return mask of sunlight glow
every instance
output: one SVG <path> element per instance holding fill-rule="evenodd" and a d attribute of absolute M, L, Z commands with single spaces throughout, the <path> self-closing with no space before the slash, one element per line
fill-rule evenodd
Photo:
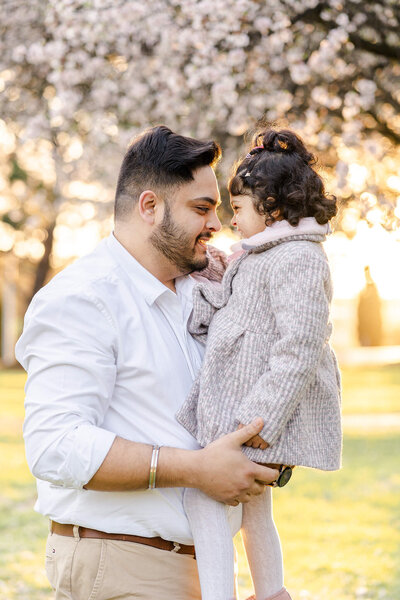
<path fill-rule="evenodd" d="M 38 239 L 32 238 L 31 239 L 18 241 L 14 244 L 14 254 L 18 257 L 22 259 L 26 258 L 30 258 L 36 261 L 40 260 L 44 253 L 44 246 Z"/>
<path fill-rule="evenodd" d="M 351 187 L 355 192 L 361 192 L 365 185 L 367 179 L 369 175 L 369 170 L 364 166 L 360 165 L 357 163 L 353 163 L 349 165 L 349 169 L 348 180 Z"/>
<path fill-rule="evenodd" d="M 228 255 L 232 253 L 231 249 L 232 245 L 240 240 L 240 236 L 236 233 L 232 231 L 229 227 L 223 227 L 220 232 L 215 233 L 212 239 L 211 244 L 224 252 Z"/>
<path fill-rule="evenodd" d="M 393 175 L 388 177 L 387 182 L 388 187 L 389 187 L 395 191 L 398 192 L 400 192 L 400 176 L 395 176 Z"/>
<path fill-rule="evenodd" d="M 82 200 L 87 200 L 106 201 L 109 199 L 106 191 L 101 186 L 94 183 L 86 183 L 78 180 L 74 180 L 63 186 L 63 193 L 66 197 L 71 198 L 78 198 Z"/>
<path fill-rule="evenodd" d="M 331 235 L 325 243 L 325 248 L 330 261 L 334 286 L 334 298 L 347 299 L 355 298 L 365 285 L 364 270 L 365 265 L 370 267 L 372 277 L 377 285 L 380 296 L 385 300 L 400 299 L 400 280 L 395 274 L 395 265 L 400 264 L 400 240 L 398 240 L 396 232 L 388 232 L 377 223 L 371 227 L 364 221 L 360 221 L 356 228 L 356 234 L 352 239 L 348 239 L 344 233 L 339 232 Z"/>
<path fill-rule="evenodd" d="M 376 283 L 381 297 L 387 300 L 400 299 L 400 278 L 395 276 L 395 265 L 400 265 L 400 238 L 399 231 L 387 232 L 380 224 L 382 213 L 379 208 L 372 208 L 367 215 L 369 223 L 360 220 L 357 212 L 346 211 L 346 231 L 356 233 L 352 239 L 348 238 L 344 232 L 337 232 L 329 236 L 324 246 L 330 261 L 334 288 L 334 298 L 339 299 L 351 299 L 356 298 L 365 285 L 364 266 L 370 266 L 371 274 Z M 231 246 L 241 238 L 229 228 L 224 227 L 221 231 L 215 234 L 212 241 L 213 245 L 227 253 L 231 254 Z M 400 197 L 397 210 L 400 214 Z"/>
<path fill-rule="evenodd" d="M 85 255 L 91 251 L 101 239 L 101 234 L 98 222 L 92 221 L 79 228 L 71 228 L 66 225 L 57 225 L 54 232 L 55 242 L 55 259 L 57 263 L 64 260 Z"/>
<path fill-rule="evenodd" d="M 13 152 L 15 148 L 15 135 L 7 127 L 4 121 L 0 119 L 0 140 L 1 152 L 5 154 L 9 154 Z"/>
<path fill-rule="evenodd" d="M 13 247 L 15 236 L 13 228 L 7 224 L 0 222 L 0 252 L 6 252 L 10 251 Z"/>

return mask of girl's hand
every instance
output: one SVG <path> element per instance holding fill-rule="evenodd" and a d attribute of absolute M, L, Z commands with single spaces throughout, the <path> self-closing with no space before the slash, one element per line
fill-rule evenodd
<path fill-rule="evenodd" d="M 269 444 L 266 442 L 257 434 L 248 440 L 244 445 L 254 448 L 258 448 L 263 450 L 269 447 Z M 239 424 L 238 429 L 242 429 L 244 426 L 243 424 Z"/>

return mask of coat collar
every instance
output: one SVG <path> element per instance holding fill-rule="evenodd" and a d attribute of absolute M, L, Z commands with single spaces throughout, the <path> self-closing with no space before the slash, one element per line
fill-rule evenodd
<path fill-rule="evenodd" d="M 323 243 L 326 239 L 326 234 L 309 233 L 311 234 L 298 234 L 287 236 L 267 242 L 258 246 L 253 247 L 247 251 L 248 254 L 253 253 L 260 253 L 280 244 L 293 241 L 309 241 L 317 243 Z"/>
<path fill-rule="evenodd" d="M 300 235 L 321 235 L 325 236 L 332 232 L 329 223 L 322 225 L 318 223 L 314 217 L 306 217 L 299 220 L 298 226 L 292 226 L 287 220 L 275 221 L 272 225 L 268 226 L 261 232 L 239 242 L 232 247 L 232 250 L 252 250 L 257 247 L 264 246 L 268 243 L 281 240 L 284 238 L 290 238 Z"/>

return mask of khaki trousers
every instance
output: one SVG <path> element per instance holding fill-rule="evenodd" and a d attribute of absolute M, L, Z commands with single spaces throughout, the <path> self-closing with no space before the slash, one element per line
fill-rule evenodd
<path fill-rule="evenodd" d="M 131 542 L 62 536 L 55 534 L 49 534 L 46 547 L 46 572 L 51 585 L 55 591 L 55 600 L 200 600 L 201 596 L 196 561 L 192 556 L 179 554 Z"/>

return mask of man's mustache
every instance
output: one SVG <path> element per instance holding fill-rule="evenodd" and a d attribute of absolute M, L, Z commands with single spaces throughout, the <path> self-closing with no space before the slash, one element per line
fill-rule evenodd
<path fill-rule="evenodd" d="M 213 236 L 214 235 L 210 232 L 205 232 L 201 234 L 196 238 L 196 242 L 201 239 L 211 240 Z"/>

